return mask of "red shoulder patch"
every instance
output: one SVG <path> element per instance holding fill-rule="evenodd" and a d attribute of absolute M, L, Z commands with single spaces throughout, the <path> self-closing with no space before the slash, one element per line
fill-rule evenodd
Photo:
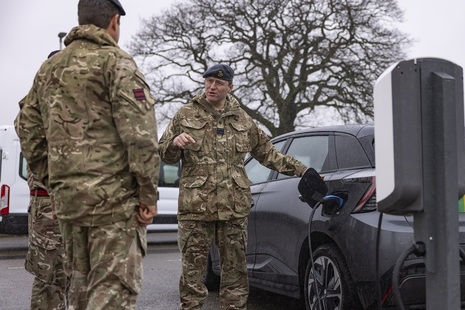
<path fill-rule="evenodd" d="M 137 88 L 132 90 L 136 100 L 140 101 L 145 100 L 146 100 L 146 97 L 143 89 L 141 88 Z"/>

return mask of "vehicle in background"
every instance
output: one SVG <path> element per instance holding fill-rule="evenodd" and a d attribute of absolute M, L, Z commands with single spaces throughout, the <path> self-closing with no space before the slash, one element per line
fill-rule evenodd
<path fill-rule="evenodd" d="M 287 176 L 268 169 L 251 157 L 246 160 L 245 169 L 251 182 L 252 202 L 248 228 L 247 263 L 250 286 L 259 288 L 300 299 L 307 309 L 377 309 L 380 303 L 383 309 L 396 308 L 393 295 L 392 274 L 396 262 L 403 252 L 414 243 L 413 226 L 413 216 L 399 216 L 383 214 L 379 238 L 377 243 L 378 224 L 381 215 L 377 210 L 376 201 L 374 125 L 343 125 L 302 130 L 282 135 L 271 140 L 275 146 L 284 153 L 292 156 L 318 171 L 328 186 L 328 193 L 342 198 L 344 204 L 339 208 L 318 207 L 309 227 L 311 208 L 299 198 L 298 184 L 301 178 Z M 400 273 L 400 292 L 406 308 L 424 307 L 426 301 L 424 260 L 410 255 L 404 263 Z M 219 255 L 214 245 L 210 251 L 206 282 L 207 286 L 212 289 L 217 288 L 219 277 Z M 465 213 L 459 212 L 460 246 L 465 247 Z M 461 265 L 461 283 L 465 283 L 465 271 L 463 261 Z M 465 300 L 465 286 L 461 285 L 461 297 Z M 379 249 L 379 265 L 377 266 L 377 249 Z"/>
<path fill-rule="evenodd" d="M 1 190 L 0 211 L 0 234 L 27 234 L 28 230 L 27 214 L 29 202 L 29 188 L 27 184 L 27 163 L 21 152 L 19 139 L 15 131 L 13 126 L 0 126 L 0 186 Z M 161 162 L 158 191 L 159 199 L 157 202 L 158 212 L 158 216 L 154 218 L 154 223 L 148 226 L 148 231 L 177 231 L 177 206 L 180 169 L 179 164 L 169 165 Z"/>
<path fill-rule="evenodd" d="M 179 162 L 176 164 L 167 164 L 161 161 L 158 188 L 158 193 L 159 197 L 157 204 L 158 215 L 154 219 L 153 224 L 147 226 L 147 231 L 177 231 L 178 227 L 177 221 L 178 201 L 179 188 L 180 168 Z"/>
<path fill-rule="evenodd" d="M 1 190 L 0 209 L 0 233 L 17 234 L 27 234 L 27 214 L 29 202 L 29 189 L 26 176 L 27 174 L 27 166 L 20 150 L 20 143 L 13 126 L 0 126 L 0 186 Z"/>

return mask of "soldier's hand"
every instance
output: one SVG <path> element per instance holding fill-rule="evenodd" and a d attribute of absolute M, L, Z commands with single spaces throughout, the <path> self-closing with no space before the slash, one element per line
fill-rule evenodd
<path fill-rule="evenodd" d="M 149 206 L 141 204 L 138 209 L 138 211 L 136 215 L 137 220 L 138 220 L 140 225 L 145 226 L 152 224 L 153 220 L 154 217 L 158 214 L 156 205 Z"/>
<path fill-rule="evenodd" d="M 173 144 L 181 149 L 184 149 L 187 145 L 192 144 L 193 144 L 196 142 L 189 134 L 185 133 L 181 133 L 180 135 L 176 136 L 173 140 Z"/>

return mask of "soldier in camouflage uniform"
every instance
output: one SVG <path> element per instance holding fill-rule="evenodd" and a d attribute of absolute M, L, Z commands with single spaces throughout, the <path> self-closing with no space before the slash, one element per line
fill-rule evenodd
<path fill-rule="evenodd" d="M 32 172 L 48 190 L 54 203 L 62 237 L 65 254 L 64 269 L 69 278 L 69 309 L 135 309 L 136 300 L 142 284 L 142 259 L 146 250 L 146 225 L 151 223 L 156 213 L 157 186 L 159 170 L 159 161 L 154 103 L 149 88 L 131 56 L 118 47 L 120 16 L 126 14 L 118 0 L 80 0 L 78 6 L 79 25 L 71 30 L 65 39 L 66 48 L 44 62 L 36 75 L 33 85 L 17 118 L 22 151 Z"/>
<path fill-rule="evenodd" d="M 208 293 L 204 282 L 209 249 L 214 238 L 219 250 L 221 260 L 220 309 L 245 309 L 248 296 L 248 283 L 246 263 L 247 219 L 251 205 L 250 183 L 244 168 L 244 158 L 248 152 L 262 164 L 285 174 L 302 176 L 307 169 L 305 165 L 291 157 L 284 155 L 275 149 L 266 135 L 240 107 L 238 102 L 230 93 L 233 89 L 233 71 L 228 65 L 221 64 L 210 67 L 204 74 L 205 82 L 205 91 L 179 110 L 171 121 L 159 142 L 162 161 L 172 164 L 182 159 L 182 172 L 180 182 L 178 221 L 179 221 L 178 242 L 182 257 L 182 273 L 180 281 L 180 309 L 200 309 Z"/>
<path fill-rule="evenodd" d="M 25 262 L 25 269 L 34 276 L 31 297 L 31 304 L 30 309 L 43 310 L 51 310 L 66 309 L 67 301 L 66 289 L 67 287 L 67 278 L 63 269 L 63 251 L 61 235 L 58 222 L 52 210 L 51 199 L 44 185 L 39 182 L 34 176 L 28 166 L 28 185 L 30 189 L 30 199 L 28 211 L 28 251 Z M 57 50 L 50 53 L 48 59 L 59 51 Z M 19 104 L 20 110 L 23 106 L 24 98 Z M 15 126 L 18 126 L 18 117 L 15 121 Z"/>
<path fill-rule="evenodd" d="M 52 211 L 51 200 L 45 187 L 28 171 L 28 183 L 30 187 L 30 201 L 28 213 L 28 222 L 29 240 L 28 251 L 25 263 L 25 269 L 29 272 L 34 275 L 31 298 L 31 305 L 30 309 L 53 310 L 66 309 L 66 289 L 67 281 L 66 276 L 63 270 L 63 250 L 60 232 L 58 222 Z"/>

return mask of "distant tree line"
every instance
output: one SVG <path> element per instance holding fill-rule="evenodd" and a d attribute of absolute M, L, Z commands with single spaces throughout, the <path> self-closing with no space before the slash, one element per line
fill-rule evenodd
<path fill-rule="evenodd" d="M 372 92 L 375 81 L 384 70 L 394 63 L 405 58 L 405 48 L 411 44 L 410 38 L 396 29 L 396 23 L 402 21 L 403 13 L 394 0 L 190 0 L 177 3 L 161 14 L 145 20 L 142 30 L 134 37 L 130 45 L 130 52 L 140 60 L 158 103 L 158 116 L 161 121 L 171 118 L 176 110 L 203 89 L 202 73 L 213 63 L 226 63 L 235 69 L 235 95 L 243 108 L 273 136 L 322 122 L 315 115 L 316 110 L 328 111 L 344 123 L 363 123 L 373 120 Z"/>

